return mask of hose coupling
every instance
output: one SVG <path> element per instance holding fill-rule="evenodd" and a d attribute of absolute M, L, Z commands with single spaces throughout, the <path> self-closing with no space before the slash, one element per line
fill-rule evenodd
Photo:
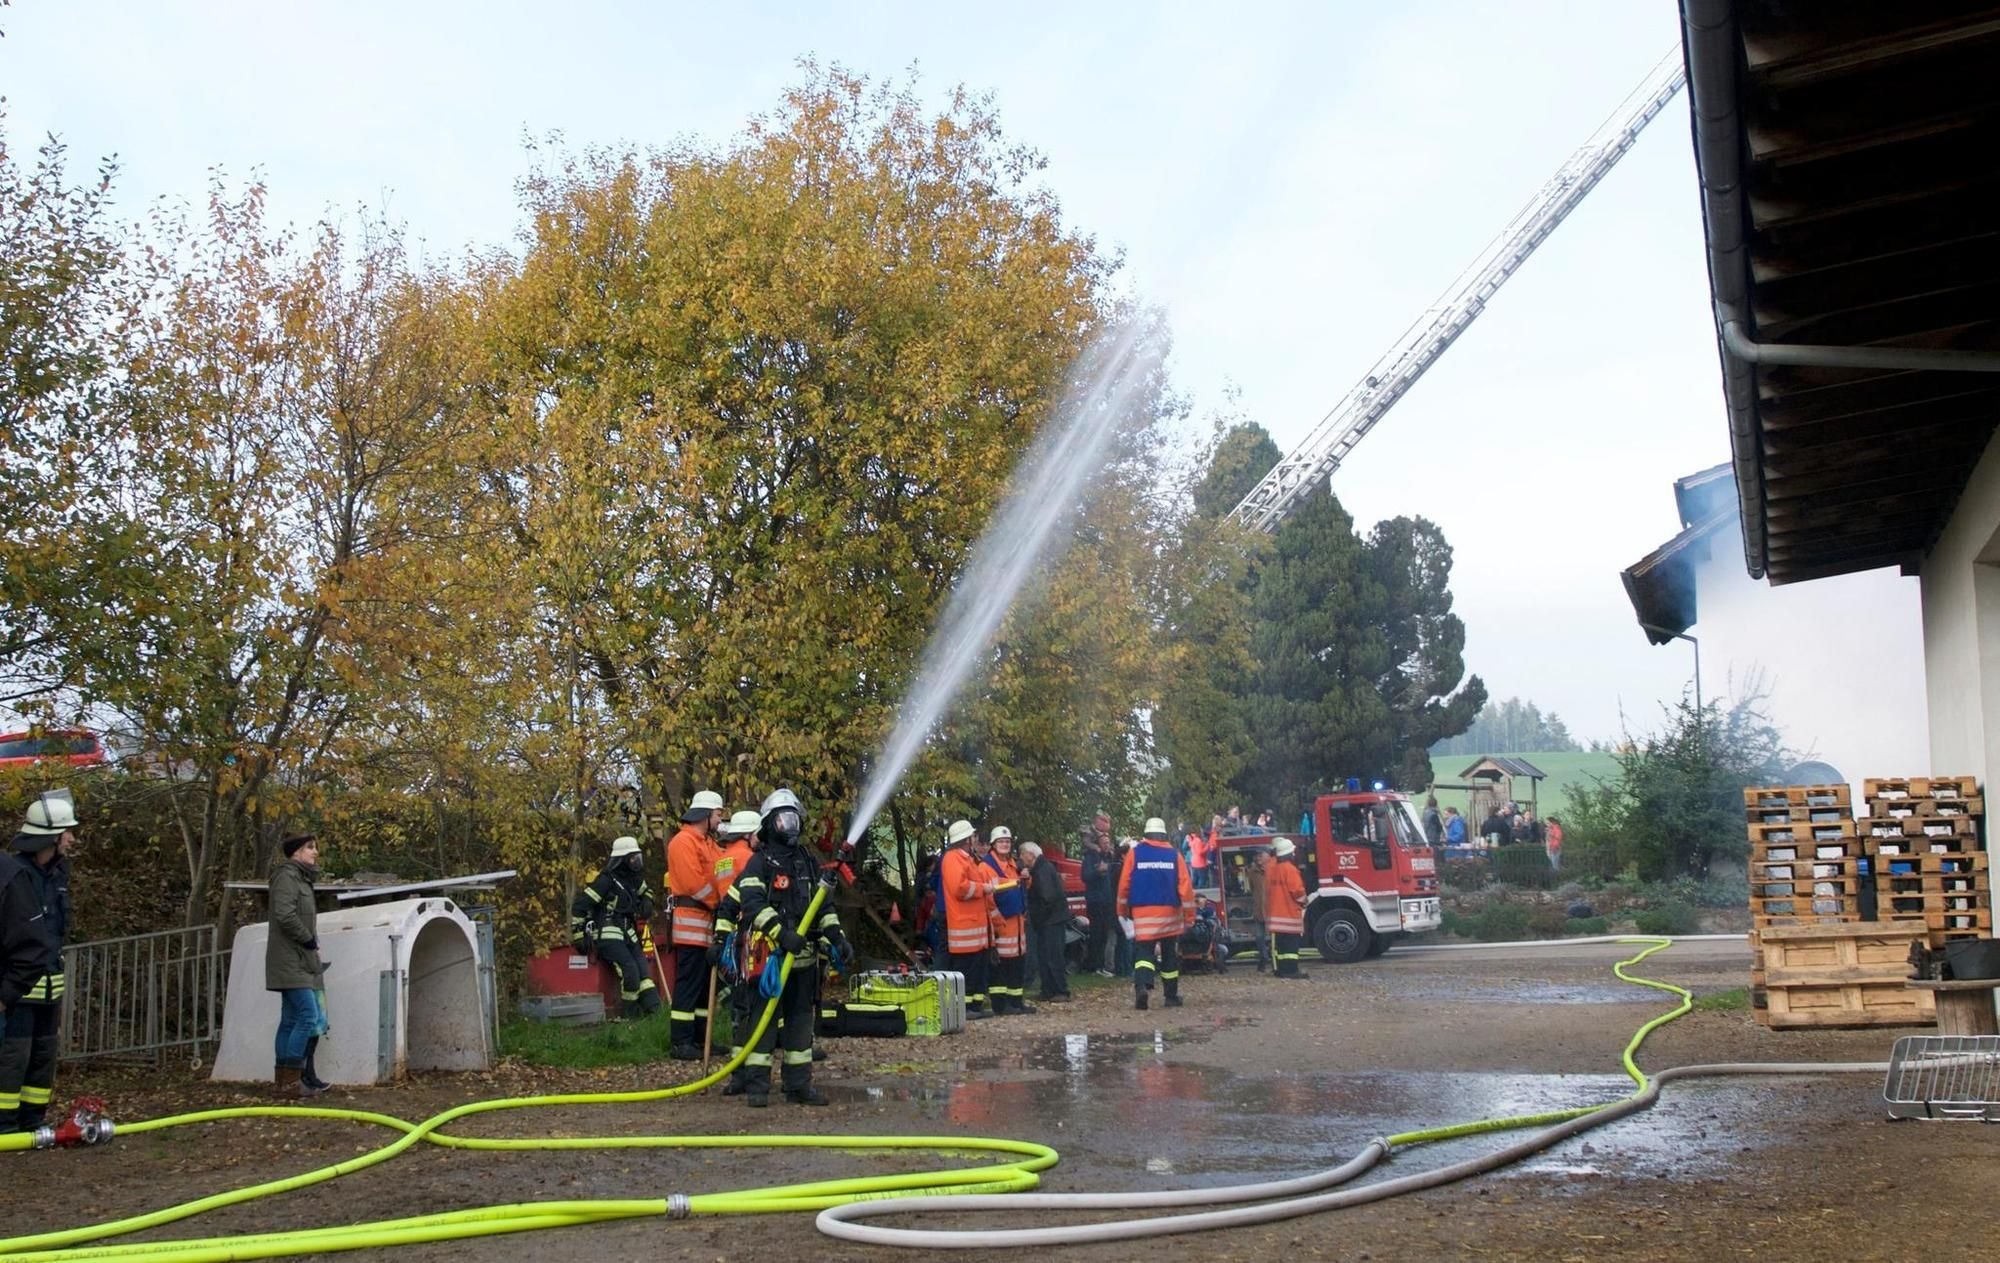
<path fill-rule="evenodd" d="M 692 1213 L 689 1195 L 682 1193 L 670 1193 L 666 1200 L 666 1216 L 670 1219 L 676 1220 L 690 1218 Z"/>
<path fill-rule="evenodd" d="M 34 1129 L 32 1147 L 37 1150 L 52 1149 L 56 1143 L 54 1126 L 44 1125 Z"/>

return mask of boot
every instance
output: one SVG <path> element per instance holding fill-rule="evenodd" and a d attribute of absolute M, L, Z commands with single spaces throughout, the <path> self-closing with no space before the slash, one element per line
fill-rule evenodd
<path fill-rule="evenodd" d="M 1027 1004 L 1024 998 L 1016 996 L 1012 1000 L 1014 1014 L 1029 1015 L 1037 1013 L 1038 1009 Z"/>
<path fill-rule="evenodd" d="M 320 1037 L 314 1036 L 307 1041 L 301 1079 L 307 1095 L 316 1095 L 330 1090 L 331 1085 L 318 1077 L 315 1062 L 316 1048 Z"/>
<path fill-rule="evenodd" d="M 1169 1008 L 1177 1008 L 1183 1006 L 1183 1001 L 1176 990 L 1170 988 L 1165 995 L 1165 1006 Z"/>
<path fill-rule="evenodd" d="M 685 1043 L 674 1043 L 670 1050 L 670 1059 L 677 1061 L 696 1061 L 701 1059 L 702 1054 L 699 1045 Z"/>
<path fill-rule="evenodd" d="M 1148 992 L 1144 987 L 1135 988 L 1135 1008 L 1140 1011 L 1146 1011 L 1149 1007 L 1149 997 Z"/>
<path fill-rule="evenodd" d="M 746 1101 L 747 1107 L 761 1109 L 769 1106 L 768 1085 L 754 1085 L 748 1093 Z"/>
<path fill-rule="evenodd" d="M 812 1051 L 812 1058 L 814 1063 L 824 1062 L 828 1059 L 829 1054 L 822 1048 L 816 1046 Z"/>
<path fill-rule="evenodd" d="M 788 1064 L 783 1068 L 782 1081 L 785 1100 L 794 1104 L 810 1106 L 824 1106 L 830 1104 L 829 1099 L 812 1084 L 811 1067 L 809 1063 L 797 1065 Z"/>
<path fill-rule="evenodd" d="M 730 1075 L 723 1087 L 722 1096 L 734 1096 L 743 1095 L 747 1089 L 747 1081 L 748 1077 L 740 1067 Z M 730 1055 L 732 1059 L 736 1056 L 740 1049 L 732 1049 Z"/>
<path fill-rule="evenodd" d="M 298 1100 L 303 1094 L 302 1067 L 294 1065 L 277 1065 L 274 1070 L 273 1095 L 280 1100 Z"/>

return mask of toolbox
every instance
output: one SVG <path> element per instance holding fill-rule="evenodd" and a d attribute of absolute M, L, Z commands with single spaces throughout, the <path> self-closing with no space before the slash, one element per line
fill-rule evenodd
<path fill-rule="evenodd" d="M 850 994 L 855 1000 L 870 1004 L 893 1004 L 903 1010 L 908 1035 L 926 1037 L 962 1032 L 966 1019 L 965 981 L 963 973 L 954 971 L 869 971 L 856 974 L 850 982 Z"/>

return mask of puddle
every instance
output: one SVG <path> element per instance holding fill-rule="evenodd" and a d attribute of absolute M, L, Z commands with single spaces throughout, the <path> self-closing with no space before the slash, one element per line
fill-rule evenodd
<path fill-rule="evenodd" d="M 1038 1042 L 1019 1052 L 909 1065 L 906 1073 L 820 1083 L 835 1101 L 898 1106 L 922 1118 L 1045 1140 L 1096 1170 L 1167 1174 L 1188 1185 L 1220 1184 L 1312 1170 L 1342 1160 L 1376 1137 L 1468 1120 L 1548 1112 L 1609 1102 L 1628 1093 L 1631 1081 L 1619 1074 L 1559 1075 L 1327 1069 L 1275 1063 L 1224 1068 L 1177 1061 L 1174 1052 L 1202 1039 L 1156 1032 L 1144 1035 L 1068 1035 Z M 1504 1177 L 1586 1185 L 1592 1178 L 1719 1173 L 1757 1143 L 1760 1126 L 1779 1117 L 1782 1094 L 1733 1092 L 1714 1084 L 1689 1084 L 1647 1113 L 1617 1122 L 1503 1173 Z M 1398 1151 L 1394 1164 L 1401 1170 L 1421 1169 L 1500 1147 L 1521 1135 L 1517 1131 Z"/>
<path fill-rule="evenodd" d="M 1529 1005 L 1612 1004 L 1658 1004 L 1666 993 L 1622 983 L 1531 981 L 1518 982 L 1508 981 L 1481 985 L 1476 981 L 1437 980 L 1414 980 L 1396 988 L 1397 999 Z"/>

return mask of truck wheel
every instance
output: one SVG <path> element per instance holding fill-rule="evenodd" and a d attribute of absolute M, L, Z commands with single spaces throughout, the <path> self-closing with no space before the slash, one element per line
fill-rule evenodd
<path fill-rule="evenodd" d="M 1375 937 L 1358 912 L 1350 908 L 1339 908 L 1324 915 L 1315 926 L 1314 935 L 1322 959 L 1328 962 L 1343 964 L 1358 962 L 1370 954 L 1371 944 Z"/>
<path fill-rule="evenodd" d="M 1389 950 L 1399 936 L 1392 934 L 1374 934 L 1365 954 L 1367 959 L 1373 959 L 1381 956 Z"/>

